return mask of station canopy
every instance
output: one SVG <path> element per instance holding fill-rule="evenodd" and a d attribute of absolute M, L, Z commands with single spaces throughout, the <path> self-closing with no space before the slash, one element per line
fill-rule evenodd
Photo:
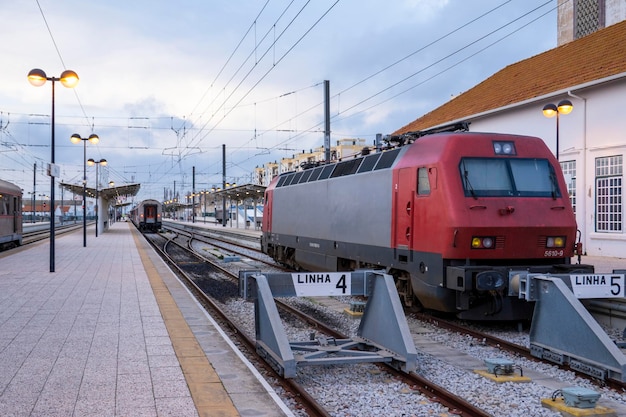
<path fill-rule="evenodd" d="M 232 200 L 259 199 L 263 198 L 266 187 L 261 185 L 253 184 L 245 184 L 226 188 L 218 191 L 211 192 L 211 195 L 221 198 L 225 197 L 226 198 Z"/>
<path fill-rule="evenodd" d="M 114 205 L 119 207 L 129 205 L 130 201 L 127 202 L 128 198 L 136 196 L 140 188 L 140 184 L 126 184 L 124 185 L 109 187 L 98 190 L 99 197 L 105 200 L 114 201 Z M 69 191 L 77 195 L 82 195 L 83 191 L 83 186 L 74 184 L 61 183 L 60 186 Z M 97 189 L 88 187 L 87 186 L 86 191 L 87 196 L 91 198 L 95 198 Z"/>

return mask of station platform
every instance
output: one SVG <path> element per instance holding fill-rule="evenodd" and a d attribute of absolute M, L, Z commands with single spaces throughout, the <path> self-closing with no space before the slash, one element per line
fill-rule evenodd
<path fill-rule="evenodd" d="M 243 222 L 239 223 L 235 222 L 229 222 L 225 225 L 218 223 L 213 219 L 209 220 L 196 219 L 195 222 L 184 220 L 174 220 L 166 218 L 162 220 L 164 224 L 169 224 L 204 229 L 214 229 L 227 232 L 231 232 L 258 237 L 260 237 L 262 233 L 261 228 L 243 224 Z"/>
<path fill-rule="evenodd" d="M 226 337 L 130 223 L 118 222 L 96 238 L 93 226 L 87 229 L 87 246 L 83 247 L 83 230 L 55 237 L 55 272 L 49 272 L 49 242 L 33 244 L 0 254 L 0 416 L 177 416 L 289 416 L 293 415 L 271 388 Z"/>

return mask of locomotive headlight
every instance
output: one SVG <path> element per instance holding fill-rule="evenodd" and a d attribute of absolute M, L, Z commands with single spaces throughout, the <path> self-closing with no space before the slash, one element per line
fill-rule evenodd
<path fill-rule="evenodd" d="M 494 141 L 493 144 L 494 153 L 497 155 L 516 155 L 516 152 L 515 147 L 513 142 Z"/>
<path fill-rule="evenodd" d="M 473 249 L 493 249 L 494 247 L 495 238 L 493 237 L 473 237 L 471 243 L 472 250 Z"/>
<path fill-rule="evenodd" d="M 546 243 L 546 247 L 551 248 L 561 248 L 565 247 L 565 237 L 561 236 L 557 236 L 555 237 L 548 237 Z"/>
<path fill-rule="evenodd" d="M 504 276 L 502 273 L 495 271 L 486 271 L 476 274 L 476 289 L 482 291 L 497 290 L 504 287 L 506 281 Z"/>

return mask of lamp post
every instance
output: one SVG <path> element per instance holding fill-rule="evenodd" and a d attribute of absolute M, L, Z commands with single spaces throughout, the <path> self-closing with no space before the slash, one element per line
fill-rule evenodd
<path fill-rule="evenodd" d="M 112 208 L 113 215 L 110 219 L 111 224 L 117 221 L 117 208 L 114 204 L 113 210 Z M 108 184 L 109 188 L 113 188 L 115 185 L 114 181 L 110 180 Z M 107 211 L 110 211 L 111 209 L 111 205 L 107 206 Z M 116 201 L 121 203 L 121 200 L 117 199 Z"/>
<path fill-rule="evenodd" d="M 201 192 L 203 199 L 203 218 L 205 224 L 207 215 L 206 210 L 206 203 L 208 190 L 204 190 Z"/>
<path fill-rule="evenodd" d="M 35 197 L 36 191 L 36 170 L 37 164 L 35 161 L 34 165 L 33 174 L 33 184 L 32 201 L 32 223 L 36 223 L 35 216 L 35 207 L 36 201 Z"/>
<path fill-rule="evenodd" d="M 83 138 L 78 134 L 74 134 L 70 137 L 70 141 L 75 144 L 79 144 L 82 140 L 84 147 L 83 166 L 84 170 L 83 174 L 83 247 L 86 247 L 86 222 L 87 224 L 86 215 L 86 187 L 87 183 L 86 172 L 86 142 L 89 141 L 94 144 L 96 144 L 99 142 L 99 138 L 96 134 L 92 134 L 87 138 Z"/>
<path fill-rule="evenodd" d="M 63 71 L 60 77 L 47 77 L 46 73 L 40 69 L 32 69 L 28 74 L 28 79 L 31 85 L 38 87 L 44 85 L 46 81 L 51 81 L 52 85 L 52 99 L 51 122 L 51 159 L 50 166 L 51 188 L 51 200 L 50 213 L 51 217 L 50 228 L 50 272 L 55 272 L 55 223 L 54 219 L 55 203 L 54 199 L 55 177 L 55 173 L 56 169 L 55 164 L 55 82 L 60 81 L 65 87 L 70 88 L 75 87 L 79 80 L 78 76 L 74 71 L 68 70 Z"/>
<path fill-rule="evenodd" d="M 558 162 L 559 158 L 559 114 L 567 115 L 573 110 L 573 106 L 570 100 L 565 99 L 560 101 L 557 105 L 551 104 L 546 104 L 543 108 L 543 113 L 545 117 L 551 118 L 556 116 L 556 150 L 555 155 Z"/>
<path fill-rule="evenodd" d="M 95 218 L 96 222 L 95 231 L 95 237 L 98 237 L 98 233 L 99 211 L 99 180 L 98 167 L 99 165 L 106 166 L 107 162 L 106 159 L 100 159 L 99 161 L 95 161 L 95 160 L 91 158 L 87 160 L 87 164 L 90 166 L 96 165 L 96 179 L 95 183 L 96 187 L 95 186 L 96 193 Z"/>

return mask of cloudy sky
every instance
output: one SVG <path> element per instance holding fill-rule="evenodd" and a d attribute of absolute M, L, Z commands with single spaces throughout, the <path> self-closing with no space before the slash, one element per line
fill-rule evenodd
<path fill-rule="evenodd" d="M 55 82 L 55 161 L 62 171 L 57 180 L 80 185 L 83 174 L 83 144 L 75 145 L 68 140 L 74 132 L 86 137 L 95 132 L 101 139 L 98 145 L 87 144 L 87 158 L 108 159 L 104 181 L 113 180 L 116 184 L 141 183 L 141 190 L 136 199 L 155 198 L 160 200 L 175 187 L 182 196 L 191 191 L 193 166 L 196 172 L 196 190 L 207 189 L 222 182 L 222 144 L 226 145 L 227 182 L 249 183 L 254 167 L 324 145 L 324 80 L 330 80 L 331 110 L 331 142 L 344 138 L 362 138 L 371 144 L 377 133 L 388 134 L 478 83 L 508 65 L 556 47 L 556 0 L 182 0 L 175 2 L 148 0 L 0 0 L 0 178 L 23 187 L 26 199 L 36 177 L 36 194 L 49 194 L 51 180 L 44 173 L 51 154 L 51 82 L 37 88 L 27 82 L 27 73 L 36 67 L 57 78 L 66 69 L 74 70 L 81 80 L 74 90 Z M 87 166 L 88 183 L 93 186 L 95 169 Z"/>

